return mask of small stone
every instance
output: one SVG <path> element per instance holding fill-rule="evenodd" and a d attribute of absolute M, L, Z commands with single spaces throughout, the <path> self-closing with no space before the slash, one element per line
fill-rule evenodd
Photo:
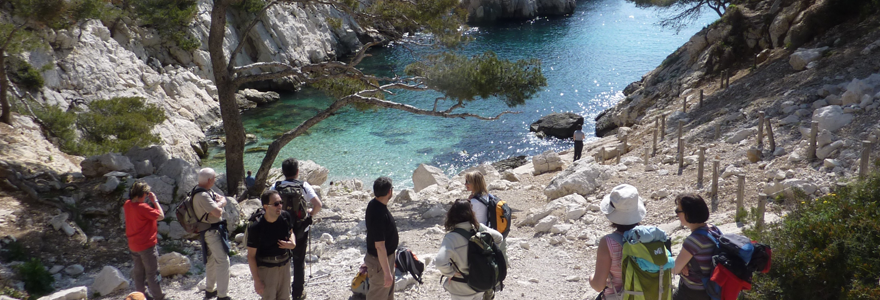
<path fill-rule="evenodd" d="M 539 283 L 539 280 L 534 278 L 532 278 L 528 280 L 530 281 L 528 282 L 535 283 Z"/>
<path fill-rule="evenodd" d="M 61 227 L 62 232 L 63 232 L 68 236 L 73 236 L 76 232 L 76 231 L 73 227 L 66 223 L 63 223 Z"/>
<path fill-rule="evenodd" d="M 773 155 L 776 156 L 780 156 L 785 155 L 786 152 L 784 148 L 782 147 L 778 147 L 774 150 Z"/>
<path fill-rule="evenodd" d="M 327 243 L 331 244 L 335 243 L 335 241 L 333 237 L 330 233 L 323 233 L 321 236 L 320 240 Z"/>
<path fill-rule="evenodd" d="M 761 156 L 761 152 L 760 150 L 755 148 L 752 148 L 747 151 L 747 156 L 748 160 L 752 163 L 756 163 L 760 160 Z"/>
<path fill-rule="evenodd" d="M 520 248 L 527 250 L 531 249 L 530 248 L 530 245 L 528 241 L 523 241 L 519 243 Z"/>
<path fill-rule="evenodd" d="M 664 176 L 669 174 L 669 171 L 665 169 L 660 169 L 662 170 L 657 171 L 657 174 L 661 176 Z"/>
<path fill-rule="evenodd" d="M 239 233 L 235 235 L 234 240 L 235 242 L 240 244 L 240 243 L 244 242 L 245 234 L 243 233 Z"/>
<path fill-rule="evenodd" d="M 105 240 L 106 239 L 102 236 L 93 236 L 89 239 L 91 243 L 101 242 Z"/>
<path fill-rule="evenodd" d="M 83 273 L 84 272 L 84 268 L 83 266 L 78 264 L 74 264 L 65 268 L 64 271 L 67 274 L 71 276 L 75 276 Z"/>
<path fill-rule="evenodd" d="M 55 274 L 59 272 L 64 269 L 64 266 L 60 265 L 55 265 L 48 271 L 52 274 Z"/>
<path fill-rule="evenodd" d="M 567 224 L 558 224 L 551 227 L 551 233 L 555 234 L 559 234 L 564 233 L 571 229 L 571 225 Z"/>
<path fill-rule="evenodd" d="M 129 287 L 128 281 L 119 270 L 111 266 L 105 266 L 96 277 L 93 284 L 89 290 L 102 296 L 105 296 L 110 294 L 117 290 L 125 290 Z"/>
<path fill-rule="evenodd" d="M 824 159 L 823 164 L 824 167 L 828 169 L 833 169 L 839 165 L 839 164 L 838 160 L 834 159 Z"/>
<path fill-rule="evenodd" d="M 543 218 L 535 225 L 535 231 L 538 232 L 546 232 L 550 231 L 552 227 L 556 224 L 558 220 L 557 217 L 553 216 L 547 216 Z"/>
<path fill-rule="evenodd" d="M 569 282 L 577 282 L 581 281 L 581 277 L 576 275 L 567 277 L 566 278 L 565 280 Z"/>

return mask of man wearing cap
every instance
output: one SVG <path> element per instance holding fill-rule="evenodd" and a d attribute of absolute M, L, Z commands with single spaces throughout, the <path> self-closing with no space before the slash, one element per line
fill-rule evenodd
<path fill-rule="evenodd" d="M 626 184 L 622 184 L 613 188 L 611 192 L 603 198 L 600 204 L 600 209 L 612 224 L 615 231 L 601 238 L 598 250 L 595 271 L 589 280 L 590 285 L 595 291 L 604 293 L 605 299 L 622 299 L 624 282 L 622 270 L 623 233 L 637 226 L 646 215 L 646 211 L 643 200 L 634 186 Z"/>

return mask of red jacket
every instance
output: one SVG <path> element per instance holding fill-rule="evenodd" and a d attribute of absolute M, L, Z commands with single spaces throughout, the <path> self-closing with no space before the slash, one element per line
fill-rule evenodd
<path fill-rule="evenodd" d="M 751 290 L 751 284 L 739 278 L 722 265 L 719 264 L 715 267 L 712 275 L 710 279 L 721 287 L 721 300 L 736 300 L 741 290 Z"/>
<path fill-rule="evenodd" d="M 160 215 L 160 208 L 152 208 L 149 204 L 142 202 L 134 202 L 128 199 L 124 205 L 124 210 L 126 230 L 126 234 L 130 250 L 134 252 L 138 252 L 143 251 L 157 244 L 157 221 Z"/>

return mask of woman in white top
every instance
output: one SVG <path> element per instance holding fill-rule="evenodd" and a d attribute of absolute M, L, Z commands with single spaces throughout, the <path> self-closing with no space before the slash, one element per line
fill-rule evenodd
<path fill-rule="evenodd" d="M 438 254 L 435 259 L 435 265 L 442 275 L 450 277 L 443 282 L 443 286 L 450 294 L 450 299 L 457 300 L 478 300 L 483 299 L 485 293 L 473 291 L 466 283 L 452 280 L 452 277 L 463 278 L 462 274 L 469 274 L 467 255 L 468 240 L 462 235 L 453 231 L 457 228 L 469 230 L 475 229 L 480 232 L 488 232 L 493 238 L 496 244 L 500 244 L 504 238 L 502 234 L 477 222 L 469 201 L 464 199 L 457 199 L 447 213 L 445 224 L 445 228 L 448 232 L 444 237 Z"/>
<path fill-rule="evenodd" d="M 487 205 L 482 201 L 488 201 L 488 195 L 489 195 L 484 177 L 482 173 L 478 171 L 465 173 L 465 184 L 467 191 L 471 192 L 469 200 L 473 207 L 473 211 L 478 223 L 484 225 L 488 225 Z"/>

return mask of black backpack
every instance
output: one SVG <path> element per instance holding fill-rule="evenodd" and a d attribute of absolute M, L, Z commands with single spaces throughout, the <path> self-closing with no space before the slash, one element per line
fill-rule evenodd
<path fill-rule="evenodd" d="M 425 268 L 425 264 L 421 261 L 408 249 L 404 247 L 400 247 L 402 248 L 398 249 L 395 261 L 396 267 L 398 269 L 404 274 L 408 272 L 409 273 L 421 284 L 423 283 L 422 279 L 422 275 Z"/>
<path fill-rule="evenodd" d="M 503 288 L 503 281 L 506 277 L 507 269 L 506 261 L 504 255 L 495 243 L 493 238 L 488 232 L 477 232 L 473 230 L 469 231 L 461 228 L 457 228 L 453 231 L 462 235 L 468 240 L 468 244 L 467 257 L 469 272 L 468 274 L 464 274 L 453 261 L 453 266 L 464 278 L 463 280 L 453 276 L 452 280 L 466 283 L 472 289 L 478 292 L 483 292 L 492 289 L 497 285 Z"/>
<path fill-rule="evenodd" d="M 283 202 L 283 210 L 287 211 L 294 220 L 294 225 L 298 226 L 309 217 L 308 210 L 308 205 L 304 197 L 304 191 L 303 182 L 297 180 L 284 182 L 278 181 L 275 185 L 275 190 L 279 192 Z"/>
<path fill-rule="evenodd" d="M 510 231 L 510 223 L 512 211 L 505 201 L 500 199 L 493 195 L 489 194 L 485 196 L 476 197 L 477 200 L 487 206 L 487 213 L 488 227 L 500 232 L 506 238 Z"/>

